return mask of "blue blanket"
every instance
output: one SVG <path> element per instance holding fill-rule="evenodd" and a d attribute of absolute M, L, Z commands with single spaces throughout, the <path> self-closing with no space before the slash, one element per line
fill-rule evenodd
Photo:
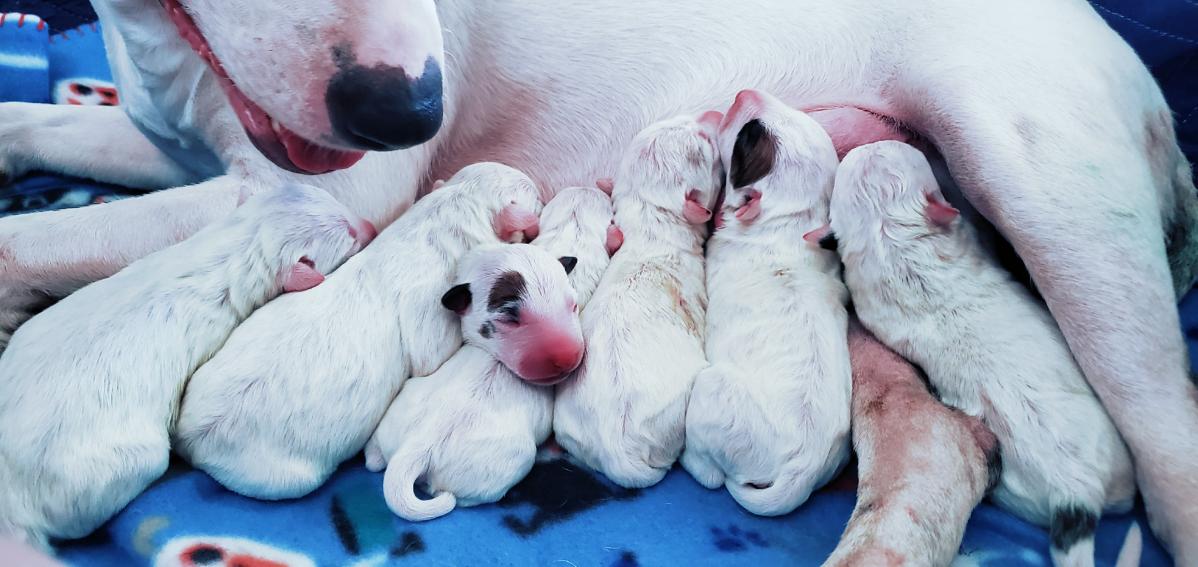
<path fill-rule="evenodd" d="M 723 491 L 706 491 L 678 469 L 653 488 L 637 491 L 622 490 L 562 458 L 545 461 L 498 505 L 462 510 L 428 523 L 412 524 L 393 516 L 381 497 L 381 475 L 365 471 L 360 458 L 344 465 L 329 483 L 310 496 L 294 501 L 269 503 L 243 498 L 222 489 L 205 475 L 180 464 L 92 537 L 62 546 L 60 558 L 73 565 L 241 565 L 245 566 L 310 565 L 542 564 L 629 567 L 640 565 L 818 565 L 835 546 L 854 505 L 853 472 L 816 494 L 800 511 L 776 519 L 748 515 Z M 1192 161 L 1198 158 L 1198 55 L 1198 4 L 1191 0 L 1171 0 L 1147 3 L 1136 0 L 1092 0 L 1097 10 L 1136 47 L 1155 73 L 1178 116 L 1179 136 Z M 1047 533 L 985 503 L 972 515 L 957 565 L 1049 565 Z M 137 194 L 126 189 L 53 176 L 35 175 L 0 190 L 0 215 L 84 205 Z M 52 29 L 73 28 L 88 19 L 84 0 L 19 0 L 13 8 L 43 13 Z M 1111 565 L 1133 516 L 1148 531 L 1141 509 L 1132 515 L 1103 518 L 1097 537 L 1098 565 Z M 1198 353 L 1198 294 L 1192 294 L 1182 303 L 1182 316 L 1192 350 Z M 1166 555 L 1150 536 L 1145 543 L 1143 566 L 1168 565 Z"/>

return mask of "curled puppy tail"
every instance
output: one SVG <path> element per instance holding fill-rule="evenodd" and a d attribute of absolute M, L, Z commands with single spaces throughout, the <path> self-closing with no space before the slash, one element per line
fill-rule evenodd
<path fill-rule="evenodd" d="M 768 485 L 756 485 L 737 482 L 731 479 L 727 479 L 725 486 L 736 501 L 749 512 L 764 516 L 777 516 L 791 512 L 808 499 L 821 479 L 803 467 L 791 467 Z"/>
<path fill-rule="evenodd" d="M 398 453 L 389 461 L 384 477 L 384 494 L 386 502 L 393 512 L 408 521 L 422 521 L 436 518 L 447 514 L 456 507 L 456 497 L 451 493 L 443 491 L 436 494 L 430 500 L 424 500 L 415 495 L 415 483 L 426 471 L 429 465 L 430 455 L 426 452 L 414 457 L 409 455 Z"/>
<path fill-rule="evenodd" d="M 1099 513 L 1083 505 L 1077 504 L 1067 504 L 1053 510 L 1050 522 L 1050 532 L 1051 544 L 1050 553 L 1055 567 L 1092 567 L 1094 563 L 1094 534 L 1097 524 Z"/>

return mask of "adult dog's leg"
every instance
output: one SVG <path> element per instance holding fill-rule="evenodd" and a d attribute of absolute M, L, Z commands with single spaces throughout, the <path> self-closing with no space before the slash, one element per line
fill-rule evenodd
<path fill-rule="evenodd" d="M 183 185 L 198 180 L 155 146 L 137 129 L 125 113 L 119 107 L 78 106 L 20 103 L 0 103 L 0 186 L 32 170 L 41 170 L 87 178 L 142 189 L 158 189 Z"/>
<path fill-rule="evenodd" d="M 61 297 L 90 282 L 109 276 L 140 257 L 185 239 L 210 222 L 234 210 L 243 193 L 252 194 L 259 186 L 231 176 L 223 176 L 195 185 L 154 193 L 141 197 L 88 207 L 8 217 L 0 221 L 0 348 L 6 345 L 13 330 L 51 299 Z"/>
<path fill-rule="evenodd" d="M 927 69 L 904 95 L 907 116 L 939 146 L 966 197 L 998 227 L 1022 257 L 1085 374 L 1133 452 L 1140 486 L 1147 501 L 1154 529 L 1172 547 L 1179 565 L 1198 565 L 1198 396 L 1189 379 L 1185 348 L 1179 327 L 1175 283 L 1183 288 L 1193 281 L 1195 190 L 1174 138 L 1172 121 L 1159 90 L 1133 52 L 1106 28 L 1091 28 L 1084 18 L 1075 20 L 1066 46 L 1036 45 L 965 54 L 969 66 Z"/>

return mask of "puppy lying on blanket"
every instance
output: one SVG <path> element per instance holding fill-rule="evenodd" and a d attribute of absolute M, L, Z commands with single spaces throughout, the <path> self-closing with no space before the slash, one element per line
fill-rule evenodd
<path fill-rule="evenodd" d="M 851 374 L 845 332 L 847 291 L 839 278 L 840 264 L 834 252 L 804 243 L 803 235 L 827 224 L 827 208 L 838 162 L 834 145 L 825 130 L 811 118 L 760 92 L 740 92 L 722 127 L 721 144 L 731 175 L 717 230 L 707 245 L 707 353 L 711 366 L 697 375 L 686 416 L 686 447 L 680 462 L 700 483 L 711 489 L 723 484 L 741 505 L 755 514 L 778 515 L 792 511 L 842 468 L 849 456 Z"/>
<path fill-rule="evenodd" d="M 170 451 L 168 431 L 187 377 L 217 349 L 241 320 L 281 291 L 298 291 L 318 285 L 326 274 L 368 243 L 374 229 L 319 188 L 290 186 L 246 201 L 231 217 L 213 224 L 186 241 L 143 258 L 113 276 L 84 287 L 26 323 L 14 335 L 0 362 L 0 480 L 0 529 L 45 547 L 47 538 L 77 538 L 87 535 L 128 503 L 166 470 Z"/>
<path fill-rule="evenodd" d="M 616 222 L 626 237 L 581 318 L 588 352 L 574 378 L 559 385 L 555 402 L 554 427 L 558 444 L 582 461 L 624 487 L 646 487 L 661 480 L 682 450 L 687 399 L 696 373 L 706 366 L 702 338 L 706 305 L 702 246 L 711 209 L 722 184 L 723 173 L 715 142 L 720 113 L 707 113 L 699 119 L 684 116 L 657 123 L 640 132 L 624 155 L 612 196 L 616 209 Z"/>
<path fill-rule="evenodd" d="M 377 471 L 385 461 L 384 495 L 391 509 L 406 520 L 420 521 L 447 514 L 459 503 L 465 506 L 495 502 L 532 469 L 538 445 L 548 437 L 552 423 L 552 389 L 519 380 L 496 356 L 505 350 L 522 350 L 539 343 L 551 347 L 562 372 L 571 372 L 582 358 L 583 347 L 575 295 L 567 276 L 578 260 L 567 256 L 555 259 L 544 250 L 530 245 L 512 245 L 477 249 L 463 260 L 457 284 L 442 299 L 444 306 L 461 316 L 466 345 L 433 375 L 407 381 L 366 448 L 367 467 Z M 434 497 L 424 501 L 414 494 L 414 483 L 421 482 Z"/>
<path fill-rule="evenodd" d="M 439 305 L 438 298 L 450 287 L 457 259 L 474 247 L 534 235 L 541 206 L 536 188 L 524 174 L 500 164 L 483 163 L 467 167 L 451 178 L 447 185 L 419 201 L 368 248 L 317 290 L 268 305 L 239 327 L 215 357 L 196 372 L 187 389 L 175 433 L 178 452 L 231 490 L 264 500 L 299 497 L 321 485 L 339 463 L 361 450 L 401 385 L 411 375 L 429 375 L 461 346 L 457 319 Z"/>
<path fill-rule="evenodd" d="M 980 249 L 972 230 L 945 201 L 926 159 L 918 150 L 899 142 L 879 142 L 851 151 L 840 166 L 831 203 L 831 222 L 845 266 L 846 280 L 862 323 L 886 344 L 925 370 L 945 403 L 981 418 L 999 439 L 1004 470 L 993 497 L 1001 505 L 1029 521 L 1051 527 L 1053 560 L 1058 565 L 1093 565 L 1093 530 L 1104 508 L 1127 510 L 1136 494 L 1132 464 L 1127 448 L 1075 363 L 1058 328 L 1046 310 Z"/>

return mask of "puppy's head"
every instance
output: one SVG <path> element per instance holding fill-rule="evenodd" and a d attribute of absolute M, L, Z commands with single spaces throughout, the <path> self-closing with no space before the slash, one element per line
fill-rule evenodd
<path fill-rule="evenodd" d="M 723 115 L 717 112 L 710 112 L 697 116 L 680 116 L 655 123 L 642 130 L 634 139 L 622 159 L 612 196 L 617 205 L 622 199 L 636 199 L 673 214 L 681 221 L 694 225 L 704 225 L 711 217 L 711 210 L 723 184 L 723 167 L 716 144 L 719 123 Z"/>
<path fill-rule="evenodd" d="M 462 316 L 462 329 L 465 342 L 483 348 L 523 379 L 538 385 L 551 385 L 563 379 L 580 364 L 584 351 L 575 293 L 567 277 L 577 261 L 571 257 L 555 258 L 540 248 L 524 244 L 481 247 L 468 254 L 460 263 L 458 282 L 442 296 L 442 305 Z"/>
<path fill-rule="evenodd" d="M 248 225 L 264 250 L 271 251 L 266 257 L 278 257 L 278 281 L 283 291 L 301 291 L 316 286 L 324 280 L 324 276 L 334 270 L 349 257 L 363 249 L 377 234 L 375 227 L 369 222 L 352 213 L 325 191 L 315 187 L 295 184 L 257 195 L 249 199 L 237 209 L 234 217 Z"/>
<path fill-rule="evenodd" d="M 786 105 L 768 94 L 750 90 L 740 92 L 721 125 L 720 147 L 728 172 L 725 195 L 717 216 L 717 226 L 732 225 L 747 228 L 773 219 L 805 214 L 816 226 L 827 222 L 827 204 L 832 188 L 838 161 L 833 143 L 826 131 L 809 116 Z"/>
<path fill-rule="evenodd" d="M 576 292 L 579 305 L 585 306 L 608 264 L 609 257 L 617 251 L 622 243 L 623 235 L 614 223 L 612 203 L 609 196 L 598 188 L 590 187 L 573 187 L 560 190 L 545 207 L 541 215 L 541 234 L 533 244 L 546 250 L 556 256 L 571 256 L 577 258 L 577 265 L 570 274 L 570 280 Z"/>
<path fill-rule="evenodd" d="M 846 155 L 837 173 L 830 208 L 833 231 L 841 242 L 866 240 L 873 241 L 883 234 L 891 241 L 911 240 L 950 231 L 958 224 L 959 212 L 945 200 L 926 157 L 914 147 L 895 141 L 885 141 L 858 147 Z"/>
<path fill-rule="evenodd" d="M 539 234 L 539 218 L 543 205 L 535 183 L 524 173 L 508 166 L 492 162 L 481 162 L 465 167 L 437 188 L 434 194 L 444 191 L 463 195 L 467 198 L 479 200 L 492 220 L 498 238 L 502 241 L 512 243 L 529 242 Z"/>

